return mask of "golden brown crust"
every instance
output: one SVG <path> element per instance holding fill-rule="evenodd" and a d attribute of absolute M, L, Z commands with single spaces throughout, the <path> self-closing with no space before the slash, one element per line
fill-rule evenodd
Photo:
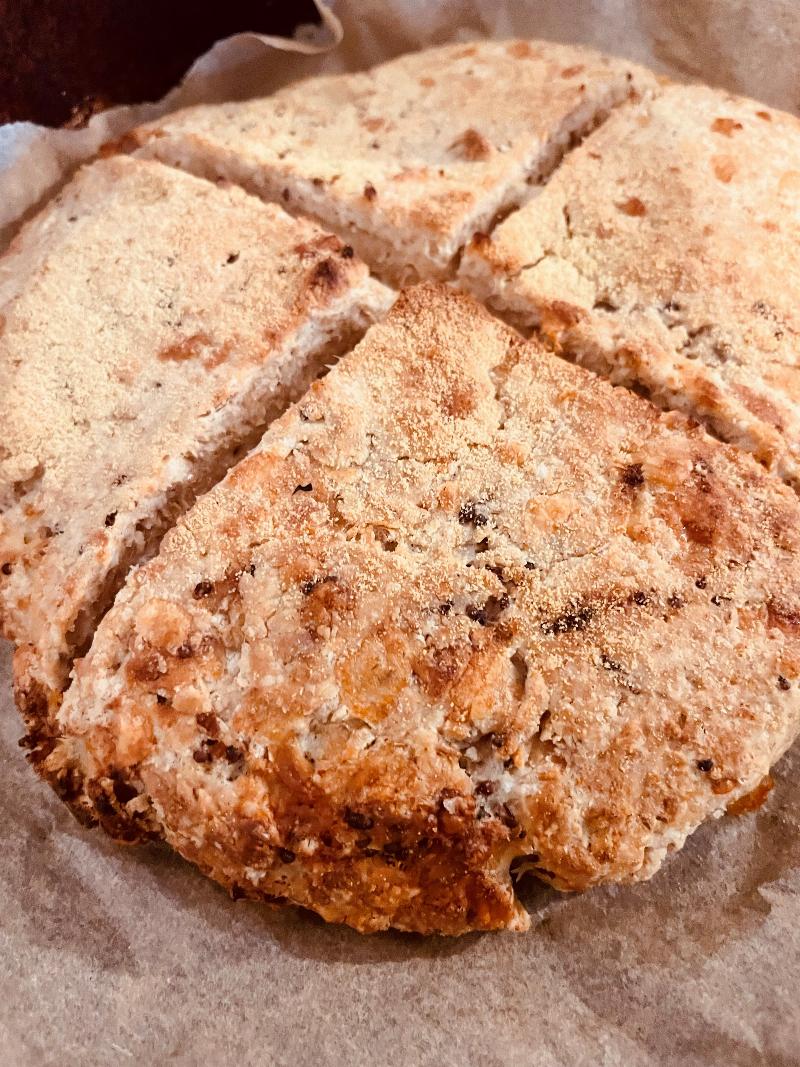
<path fill-rule="evenodd" d="M 281 410 L 320 368 L 312 355 L 326 344 L 329 330 L 367 324 L 366 309 L 384 296 L 365 268 L 339 240 L 235 189 L 223 190 L 155 163 L 119 157 L 85 167 L 50 206 L 24 229 L 0 264 L 0 629 L 41 660 L 40 679 L 59 691 L 75 652 L 81 650 L 130 565 L 155 547 L 159 534 L 259 436 L 271 410 Z"/>
<path fill-rule="evenodd" d="M 133 575 L 102 623 L 60 711 L 45 717 L 52 744 L 39 763 L 44 775 L 80 784 L 70 802 L 122 837 L 159 832 L 181 853 L 239 895 L 299 903 L 363 930 L 397 928 L 447 932 L 527 925 L 512 890 L 508 865 L 521 858 L 560 889 L 645 877 L 700 823 L 752 791 L 796 733 L 800 714 L 800 503 L 746 456 L 519 338 L 466 298 L 434 286 L 403 294 L 388 318 L 267 432 L 259 448 L 201 500 L 165 539 L 158 557 Z"/>
<path fill-rule="evenodd" d="M 482 42 L 408 54 L 369 71 L 301 82 L 265 99 L 188 109 L 142 128 L 132 135 L 143 153 L 208 177 L 224 176 L 294 212 L 309 214 L 346 237 L 377 271 L 392 281 L 448 276 L 454 256 L 475 231 L 489 224 L 495 214 L 520 202 L 540 176 L 554 166 L 573 138 L 586 132 L 623 100 L 654 85 L 653 75 L 635 65 L 582 48 L 542 42 Z"/>
<path fill-rule="evenodd" d="M 700 420 L 717 435 L 748 450 L 796 488 L 800 488 L 800 394 L 797 349 L 800 318 L 800 122 L 796 118 L 703 86 L 666 86 L 655 99 L 621 109 L 567 158 L 540 195 L 468 250 L 461 268 L 462 282 L 522 326 L 537 326 L 567 354 L 620 383 L 644 388 L 659 406 L 681 410 Z"/>

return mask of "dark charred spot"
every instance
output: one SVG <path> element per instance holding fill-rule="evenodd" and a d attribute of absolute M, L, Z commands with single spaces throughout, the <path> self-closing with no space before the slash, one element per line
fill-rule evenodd
<path fill-rule="evenodd" d="M 10 562 L 4 562 L 0 568 L 3 574 L 7 576 L 12 573 L 12 566 Z"/>
<path fill-rule="evenodd" d="M 204 764 L 212 762 L 213 756 L 209 748 L 202 746 L 194 750 L 193 755 L 193 760 L 200 764 Z"/>
<path fill-rule="evenodd" d="M 317 576 L 313 578 L 305 580 L 300 584 L 300 591 L 303 596 L 309 596 L 320 586 L 330 583 L 334 583 L 338 581 L 335 575 L 326 575 L 324 576 Z"/>
<path fill-rule="evenodd" d="M 313 491 L 313 487 L 312 483 L 307 483 L 296 486 L 291 495 L 295 495 L 300 492 L 306 493 Z"/>
<path fill-rule="evenodd" d="M 632 594 L 631 600 L 636 604 L 640 606 L 645 606 L 648 602 L 648 596 L 643 590 L 639 590 Z"/>
<path fill-rule="evenodd" d="M 101 816 L 111 819 L 117 814 L 109 798 L 104 793 L 95 791 L 92 795 L 92 800 L 96 809 Z"/>
<path fill-rule="evenodd" d="M 524 565 L 525 569 L 528 570 L 535 570 L 537 565 L 533 562 L 531 561 L 527 561 Z"/>
<path fill-rule="evenodd" d="M 341 250 L 340 254 L 342 258 L 350 259 L 354 257 L 354 251 L 353 247 L 349 245 L 345 245 Z"/>
<path fill-rule="evenodd" d="M 365 199 L 371 202 L 375 200 L 377 196 L 377 191 L 375 187 L 371 182 L 367 182 L 364 187 L 363 191 L 363 195 Z"/>
<path fill-rule="evenodd" d="M 624 485 L 629 488 L 639 488 L 644 484 L 645 480 L 641 463 L 633 463 L 625 466 L 622 471 L 621 480 Z"/>
<path fill-rule="evenodd" d="M 459 510 L 459 522 L 463 525 L 467 525 L 471 524 L 480 527 L 487 525 L 489 519 L 489 515 L 484 502 L 478 501 L 469 501 L 461 506 Z"/>
<path fill-rule="evenodd" d="M 244 889 L 236 884 L 233 884 L 230 889 L 230 896 L 232 900 L 236 901 L 245 898 L 246 896 Z"/>
<path fill-rule="evenodd" d="M 227 745 L 224 749 L 224 757 L 229 764 L 236 764 L 244 761 L 244 752 L 236 746 L 232 745 Z"/>
<path fill-rule="evenodd" d="M 229 265 L 235 263 L 239 259 L 240 253 L 238 252 L 232 252 L 227 256 L 226 263 Z"/>
<path fill-rule="evenodd" d="M 621 664 L 605 654 L 601 654 L 601 663 L 604 669 L 611 671 L 618 671 L 622 670 Z"/>
<path fill-rule="evenodd" d="M 156 692 L 156 698 L 157 704 L 164 706 L 168 703 L 168 699 L 166 695 L 160 692 Z"/>
<path fill-rule="evenodd" d="M 291 194 L 289 188 L 284 188 L 281 195 L 284 202 L 288 202 L 291 198 Z"/>
<path fill-rule="evenodd" d="M 113 790 L 115 797 L 120 804 L 126 804 L 138 796 L 138 790 L 129 782 L 119 777 L 115 777 L 113 783 Z"/>
<path fill-rule="evenodd" d="M 248 573 L 252 576 L 254 576 L 256 572 L 256 567 L 255 563 L 251 563 L 246 569 Z"/>
<path fill-rule="evenodd" d="M 681 608 L 685 603 L 683 599 L 680 595 L 674 593 L 669 596 L 667 601 L 668 605 L 672 608 L 677 609 Z"/>
<path fill-rule="evenodd" d="M 509 807 L 508 804 L 504 804 L 500 812 L 500 816 L 501 820 L 508 828 L 513 829 L 519 826 L 518 820 Z"/>
<path fill-rule="evenodd" d="M 382 854 L 385 860 L 390 864 L 401 863 L 410 857 L 410 849 L 398 842 L 389 842 L 382 848 Z"/>
<path fill-rule="evenodd" d="M 105 516 L 104 523 L 105 527 L 112 527 L 115 523 L 117 512 L 111 512 Z"/>
<path fill-rule="evenodd" d="M 294 862 L 296 858 L 295 852 L 290 849 L 283 847 L 279 847 L 276 851 L 281 862 L 285 864 L 289 864 Z"/>
<path fill-rule="evenodd" d="M 217 738 L 219 734 L 219 721 L 215 713 L 211 712 L 202 712 L 197 714 L 196 719 L 197 725 L 213 738 Z"/>
<path fill-rule="evenodd" d="M 582 606 L 566 612 L 549 621 L 541 624 L 542 632 L 549 635 L 583 631 L 589 624 L 595 612 L 588 606 Z"/>
<path fill-rule="evenodd" d="M 453 605 L 453 601 L 445 601 L 447 602 L 440 603 L 437 610 L 440 615 L 445 616 L 449 615 L 449 614 L 452 609 Z"/>
<path fill-rule="evenodd" d="M 193 653 L 192 646 L 188 643 L 184 643 L 177 648 L 175 652 L 176 659 L 187 659 L 192 657 Z"/>
<path fill-rule="evenodd" d="M 720 606 L 723 602 L 727 602 L 731 600 L 731 598 L 723 595 L 715 594 L 710 599 L 711 603 L 716 606 Z"/>
<path fill-rule="evenodd" d="M 342 276 L 339 268 L 334 260 L 328 257 L 322 260 L 312 269 L 309 281 L 311 286 L 326 289 L 333 290 L 337 288 L 342 280 Z"/>
<path fill-rule="evenodd" d="M 211 595 L 214 591 L 214 584 L 209 580 L 202 580 L 196 584 L 193 591 L 193 595 L 195 599 L 202 599 Z"/>
<path fill-rule="evenodd" d="M 487 797 L 492 795 L 495 791 L 496 787 L 496 782 L 489 780 L 483 780 L 477 784 L 475 791 L 477 795 Z"/>
<path fill-rule="evenodd" d="M 698 760 L 696 765 L 699 770 L 705 773 L 710 772 L 714 767 L 714 763 L 713 759 L 709 758 L 703 758 L 705 759 Z"/>
<path fill-rule="evenodd" d="M 504 593 L 500 596 L 490 595 L 482 606 L 471 604 L 466 606 L 465 613 L 472 621 L 476 621 L 482 626 L 488 625 L 497 621 L 510 602 L 509 595 Z"/>
<path fill-rule="evenodd" d="M 365 831 L 372 829 L 374 825 L 374 820 L 370 815 L 351 808 L 346 808 L 344 814 L 344 821 L 351 829 Z"/>
<path fill-rule="evenodd" d="M 699 589 L 705 589 L 707 585 L 706 577 L 702 576 L 695 580 L 695 586 Z"/>
<path fill-rule="evenodd" d="M 787 678 L 782 675 L 779 675 L 777 680 L 778 688 L 784 691 L 790 690 L 791 684 Z"/>

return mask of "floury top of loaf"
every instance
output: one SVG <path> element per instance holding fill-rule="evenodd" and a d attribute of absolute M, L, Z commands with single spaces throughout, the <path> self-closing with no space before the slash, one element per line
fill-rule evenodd
<path fill-rule="evenodd" d="M 513 41 L 458 45 L 407 55 L 366 72 L 302 81 L 265 99 L 190 108 L 138 129 L 124 139 L 123 146 L 211 179 L 228 179 L 295 212 L 310 215 L 351 242 L 379 276 L 394 283 L 450 276 L 461 249 L 474 234 L 533 194 L 568 149 L 622 103 L 655 88 L 653 74 L 635 65 L 582 48 L 541 42 Z"/>
<path fill-rule="evenodd" d="M 22 230 L 0 268 L 0 628 L 19 648 L 15 667 L 27 702 L 41 705 L 58 698 L 75 656 L 83 652 L 130 566 L 152 553 L 177 516 L 258 440 L 264 428 L 392 299 L 339 239 L 235 189 L 221 189 L 157 163 L 120 157 L 85 166 L 55 201 Z"/>

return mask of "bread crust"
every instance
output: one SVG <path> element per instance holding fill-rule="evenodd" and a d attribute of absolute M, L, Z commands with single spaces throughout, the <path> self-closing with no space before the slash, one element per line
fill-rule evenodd
<path fill-rule="evenodd" d="M 339 239 L 235 189 L 220 189 L 155 162 L 119 157 L 89 165 L 21 232 L 0 266 L 0 630 L 26 650 L 24 675 L 30 679 L 33 659 L 40 661 L 40 681 L 57 692 L 131 565 L 152 552 L 173 520 L 258 439 L 269 416 L 283 409 L 325 365 L 316 355 L 338 334 L 361 333 L 390 297 Z"/>
<path fill-rule="evenodd" d="M 297 213 L 309 214 L 346 238 L 382 278 L 393 283 L 449 276 L 459 249 L 497 214 L 524 200 L 540 177 L 553 167 L 572 141 L 594 127 L 621 101 L 655 86 L 654 76 L 636 65 L 577 47 L 528 41 L 482 42 L 449 46 L 406 55 L 366 72 L 306 80 L 264 99 L 187 109 L 134 131 L 122 146 L 211 178 L 222 176 Z"/>
<path fill-rule="evenodd" d="M 460 273 L 461 282 L 521 327 L 537 327 L 561 352 L 619 383 L 642 389 L 661 407 L 677 409 L 703 422 L 714 434 L 753 453 L 760 462 L 800 490 L 800 371 L 797 364 L 800 276 L 800 120 L 757 103 L 703 86 L 671 86 L 648 100 L 620 109 L 566 159 L 539 196 L 466 251 Z"/>
<path fill-rule="evenodd" d="M 390 927 L 425 932 L 527 927 L 527 916 L 514 897 L 509 866 L 522 861 L 561 890 L 648 877 L 697 825 L 754 789 L 797 732 L 800 715 L 800 504 L 793 493 L 735 448 L 521 339 L 465 296 L 425 285 L 403 294 L 386 320 L 266 432 L 261 445 L 175 525 L 156 558 L 133 574 L 103 621 L 60 710 L 40 709 L 40 767 L 80 815 L 126 840 L 157 834 L 236 895 L 300 904 L 365 931 Z"/>

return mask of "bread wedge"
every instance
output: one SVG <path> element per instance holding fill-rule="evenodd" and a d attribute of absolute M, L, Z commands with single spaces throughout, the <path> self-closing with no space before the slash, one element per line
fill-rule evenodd
<path fill-rule="evenodd" d="M 430 284 L 404 293 L 387 318 L 265 433 L 262 443 L 168 533 L 156 558 L 132 574 L 98 631 L 60 710 L 37 724 L 29 743 L 40 746 L 39 767 L 83 819 L 127 840 L 160 836 L 237 896 L 296 903 L 366 931 L 388 927 L 450 934 L 489 928 L 525 929 L 529 920 L 513 892 L 511 872 L 522 864 L 562 890 L 648 877 L 700 822 L 746 800 L 796 734 L 800 717 L 800 501 L 751 459 L 687 423 L 525 341 L 464 296 Z"/>
<path fill-rule="evenodd" d="M 124 138 L 124 146 L 206 177 L 229 179 L 295 213 L 309 214 L 345 238 L 381 277 L 392 282 L 449 276 L 461 247 L 498 214 L 521 202 L 575 141 L 601 121 L 618 103 L 654 85 L 653 76 L 635 65 L 579 48 L 542 42 L 483 42 L 409 54 L 367 72 L 303 81 L 265 99 L 191 108 L 145 126 Z"/>
<path fill-rule="evenodd" d="M 800 490 L 800 120 L 754 102 L 701 86 L 670 86 L 654 99 L 620 110 L 566 159 L 539 196 L 466 251 L 460 281 L 521 327 L 538 327 L 564 354 L 619 382 L 643 391 L 661 407 L 680 410 L 703 422 L 714 434 L 753 453 L 760 462 Z"/>
<path fill-rule="evenodd" d="M 390 295 L 338 239 L 236 189 L 221 189 L 157 163 L 120 157 L 87 166 L 39 216 L 27 225 L 0 264 L 0 616 L 3 634 L 18 644 L 17 669 L 22 702 L 39 706 L 59 697 L 74 657 L 82 652 L 130 566 L 153 552 L 162 534 L 201 491 L 207 489 L 259 438 L 266 424 L 306 387 L 388 305 Z"/>

